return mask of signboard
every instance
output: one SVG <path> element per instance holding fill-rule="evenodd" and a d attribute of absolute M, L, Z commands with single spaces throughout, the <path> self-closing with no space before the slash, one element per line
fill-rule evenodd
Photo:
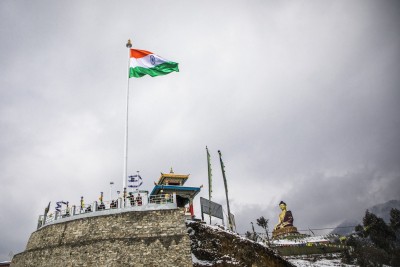
<path fill-rule="evenodd" d="M 208 214 L 214 217 L 219 218 L 223 220 L 223 214 L 222 205 L 216 203 L 204 198 L 200 197 L 201 211 L 203 216 L 203 213 Z"/>

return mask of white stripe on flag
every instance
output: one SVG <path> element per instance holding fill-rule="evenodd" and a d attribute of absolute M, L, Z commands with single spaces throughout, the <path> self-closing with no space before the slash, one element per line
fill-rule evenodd
<path fill-rule="evenodd" d="M 138 67 L 136 66 L 147 68 L 152 68 L 156 66 L 169 61 L 157 55 L 153 54 L 140 58 L 130 58 L 130 67 L 133 68 Z"/>

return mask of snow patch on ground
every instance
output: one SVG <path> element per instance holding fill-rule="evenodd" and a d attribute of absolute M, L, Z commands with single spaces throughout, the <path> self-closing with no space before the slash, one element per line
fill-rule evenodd
<path fill-rule="evenodd" d="M 272 244 L 277 246 L 294 245 L 298 245 L 310 243 L 329 243 L 331 239 L 338 238 L 337 236 L 332 234 L 333 235 L 315 236 L 309 237 L 305 237 L 293 239 L 292 240 L 286 239 L 272 240 Z"/>
<path fill-rule="evenodd" d="M 225 263 L 235 265 L 240 265 L 240 262 L 233 258 L 228 255 L 223 255 L 225 256 L 222 256 L 220 260 L 216 261 L 216 263 Z"/>
<path fill-rule="evenodd" d="M 341 262 L 340 255 L 338 254 L 334 254 L 329 257 L 327 257 L 322 255 L 294 256 L 290 256 L 284 257 L 285 259 L 294 265 L 298 267 L 352 267 L 357 267 L 357 265 L 352 265 L 344 264 Z"/>
<path fill-rule="evenodd" d="M 205 266 L 213 266 L 213 262 L 209 261 L 201 260 L 197 259 L 197 258 L 192 252 L 191 256 L 192 254 L 192 262 L 195 263 Z"/>
<path fill-rule="evenodd" d="M 235 232 L 229 230 L 226 226 L 220 225 L 216 225 L 202 224 L 202 225 L 211 229 L 218 232 L 224 232 L 229 234 L 234 235 L 238 238 L 242 240 L 253 243 L 256 243 L 270 249 L 270 247 L 266 246 L 267 245 L 262 242 L 257 242 L 247 238 Z M 192 221 L 188 220 L 186 222 L 188 226 L 189 225 L 192 223 L 197 223 Z M 191 227 L 188 227 L 188 229 L 192 229 Z M 190 230 L 189 231 L 188 230 L 190 236 Z"/>

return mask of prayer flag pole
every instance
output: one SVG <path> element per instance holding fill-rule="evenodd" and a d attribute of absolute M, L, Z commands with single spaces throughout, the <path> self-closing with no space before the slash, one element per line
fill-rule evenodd
<path fill-rule="evenodd" d="M 227 206 L 228 214 L 228 218 L 229 228 L 232 232 L 233 231 L 233 227 L 230 210 L 228 194 L 228 190 L 226 178 L 225 173 L 225 167 L 223 163 L 222 158 L 221 152 L 219 149 L 218 151 L 220 159 L 221 168 L 224 182 L 226 197 Z"/>
<path fill-rule="evenodd" d="M 125 134 L 125 139 L 124 156 L 124 160 L 123 179 L 123 188 L 126 188 L 127 173 L 127 169 L 128 149 L 128 129 L 129 109 L 129 84 L 130 76 L 129 78 L 130 66 L 130 51 L 132 46 L 130 38 L 125 46 L 128 48 L 128 57 L 127 76 L 127 94 L 126 111 L 126 115 Z"/>

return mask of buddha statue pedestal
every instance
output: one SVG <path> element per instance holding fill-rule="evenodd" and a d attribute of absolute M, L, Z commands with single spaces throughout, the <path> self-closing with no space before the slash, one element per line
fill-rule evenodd
<path fill-rule="evenodd" d="M 272 234 L 272 238 L 275 239 L 277 239 L 281 237 L 295 235 L 299 235 L 299 232 L 298 232 L 296 227 L 292 226 L 289 226 L 285 227 L 273 230 Z"/>

